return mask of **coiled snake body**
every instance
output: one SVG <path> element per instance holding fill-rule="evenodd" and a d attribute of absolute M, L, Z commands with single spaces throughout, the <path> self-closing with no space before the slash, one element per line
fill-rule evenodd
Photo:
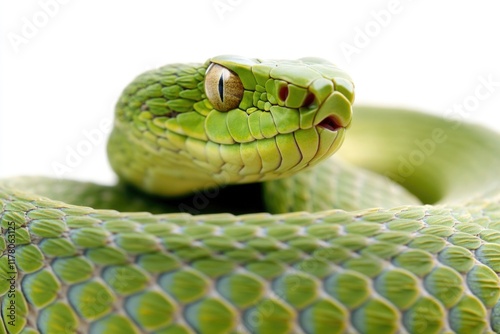
<path fill-rule="evenodd" d="M 0 251 L 0 333 L 392 333 L 500 333 L 500 190 L 498 171 L 500 167 L 500 136 L 484 127 L 406 110 L 368 107 L 351 108 L 355 89 L 349 76 L 329 62 L 311 57 L 295 61 L 272 61 L 220 55 L 202 64 L 173 64 L 141 74 L 125 89 L 117 104 L 115 126 L 108 145 L 109 161 L 123 182 L 114 187 L 30 177 L 3 180 L 0 184 Z M 222 213 L 193 215 L 182 211 L 210 209 L 220 196 Z M 245 188 L 230 184 L 263 183 L 263 197 Z M 231 214 L 230 202 L 237 202 L 246 214 Z M 269 213 L 251 213 L 263 199 Z M 175 198 L 166 204 L 156 196 Z M 136 188 L 149 194 L 141 197 Z M 221 195 L 232 188 L 229 197 Z"/>

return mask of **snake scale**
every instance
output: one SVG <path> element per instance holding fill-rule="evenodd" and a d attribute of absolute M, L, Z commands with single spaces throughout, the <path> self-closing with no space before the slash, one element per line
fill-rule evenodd
<path fill-rule="evenodd" d="M 326 333 L 500 333 L 500 177 L 500 135 L 480 126 L 403 109 L 364 106 L 353 108 L 354 86 L 349 75 L 327 61 L 309 57 L 294 61 L 256 59 L 232 56 L 217 56 L 201 64 L 171 64 L 142 74 L 126 87 L 117 104 L 115 126 L 108 143 L 109 161 L 121 180 L 116 187 L 35 177 L 8 178 L 0 182 L 0 302 L 1 306 L 0 333 L 217 333 Z M 241 211 L 232 209 L 232 203 L 238 204 Z"/>

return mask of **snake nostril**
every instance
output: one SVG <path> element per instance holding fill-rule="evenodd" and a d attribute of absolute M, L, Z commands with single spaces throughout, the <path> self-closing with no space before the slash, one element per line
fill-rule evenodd
<path fill-rule="evenodd" d="M 287 99 L 289 92 L 288 86 L 283 86 L 285 87 L 281 87 L 281 89 L 279 91 L 279 96 L 280 100 L 285 101 Z"/>
<path fill-rule="evenodd" d="M 315 99 L 315 95 L 313 93 L 309 93 L 306 97 L 304 101 L 302 106 L 305 107 L 310 107 L 314 101 Z"/>

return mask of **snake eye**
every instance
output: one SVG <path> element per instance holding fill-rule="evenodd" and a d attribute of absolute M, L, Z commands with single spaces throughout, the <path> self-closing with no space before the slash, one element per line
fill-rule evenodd
<path fill-rule="evenodd" d="M 243 96 L 244 89 L 242 83 L 237 74 L 218 64 L 212 63 L 207 70 L 205 78 L 205 92 L 208 99 L 214 107 L 216 109 L 220 111 L 227 111 L 236 108 L 239 104 Z"/>

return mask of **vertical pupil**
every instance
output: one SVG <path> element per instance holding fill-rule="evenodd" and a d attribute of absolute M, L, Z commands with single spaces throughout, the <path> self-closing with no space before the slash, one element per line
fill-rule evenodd
<path fill-rule="evenodd" d="M 224 82 L 223 78 L 224 72 L 222 72 L 219 79 L 218 84 L 218 90 L 221 102 L 224 102 Z"/>

